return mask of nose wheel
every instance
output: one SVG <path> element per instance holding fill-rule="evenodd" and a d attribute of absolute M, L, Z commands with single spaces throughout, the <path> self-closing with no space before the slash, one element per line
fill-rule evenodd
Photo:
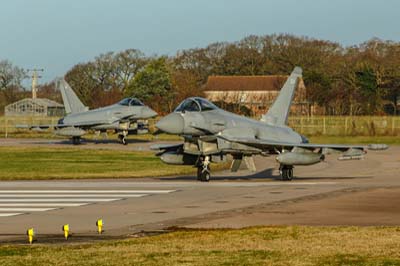
<path fill-rule="evenodd" d="M 206 156 L 200 163 L 197 167 L 197 180 L 203 182 L 209 182 L 211 177 L 210 162 L 210 157 L 208 156 Z"/>
<path fill-rule="evenodd" d="M 293 178 L 293 166 L 289 165 L 280 165 L 280 169 L 279 167 L 281 177 L 283 181 L 291 181 Z"/>
<path fill-rule="evenodd" d="M 128 134 L 128 132 L 127 131 L 123 131 L 122 133 L 118 135 L 119 140 L 121 144 L 126 145 L 128 144 L 126 138 L 126 137 Z"/>

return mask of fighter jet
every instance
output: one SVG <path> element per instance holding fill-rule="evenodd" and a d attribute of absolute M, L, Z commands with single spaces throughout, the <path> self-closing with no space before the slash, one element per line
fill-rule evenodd
<path fill-rule="evenodd" d="M 54 126 L 55 134 L 65 136 L 71 137 L 73 144 L 79 144 L 82 136 L 87 133 L 87 130 L 94 130 L 99 133 L 109 130 L 114 130 L 118 133 L 118 137 L 121 143 L 127 145 L 126 136 L 131 133 L 147 132 L 146 124 L 138 123 L 138 120 L 145 120 L 157 116 L 157 113 L 150 108 L 146 106 L 139 100 L 135 98 L 126 98 L 115 104 L 100 108 L 91 110 L 82 103 L 67 82 L 63 79 L 58 81 L 57 86 L 61 92 L 66 112 L 67 115 L 59 120 L 57 125 L 40 125 L 30 126 L 30 129 L 37 130 L 45 129 Z"/>
<path fill-rule="evenodd" d="M 364 146 L 311 144 L 307 139 L 288 126 L 288 117 L 293 97 L 299 80 L 303 76 L 301 67 L 296 67 L 287 80 L 274 103 L 265 115 L 259 121 L 228 112 L 219 108 L 208 100 L 198 97 L 189 98 L 185 100 L 170 114 L 160 120 L 156 125 L 159 130 L 171 134 L 181 135 L 184 139 L 184 143 L 171 145 L 157 145 L 152 147 L 163 162 L 176 165 L 192 165 L 197 167 L 197 179 L 201 181 L 210 181 L 210 162 L 217 162 L 224 161 L 227 155 L 231 155 L 233 159 L 231 166 L 231 172 L 237 172 L 243 160 L 250 171 L 256 171 L 253 155 L 276 156 L 276 160 L 279 164 L 279 169 L 282 180 L 292 180 L 294 166 L 301 165 L 312 165 L 323 161 L 327 153 L 335 150 L 343 154 L 341 159 L 360 159 L 366 152 Z"/>

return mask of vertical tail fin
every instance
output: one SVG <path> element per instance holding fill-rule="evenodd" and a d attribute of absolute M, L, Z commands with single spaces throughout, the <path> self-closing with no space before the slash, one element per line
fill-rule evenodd
<path fill-rule="evenodd" d="M 64 79 L 60 79 L 57 84 L 58 89 L 61 91 L 63 101 L 65 109 L 67 114 L 74 113 L 79 113 L 84 112 L 88 110 L 88 107 L 84 106 L 75 93 L 69 85 Z"/>
<path fill-rule="evenodd" d="M 294 96 L 295 90 L 298 86 L 299 80 L 302 76 L 302 69 L 299 67 L 295 67 L 291 74 L 285 83 L 275 101 L 266 114 L 262 116 L 261 121 L 269 124 L 276 125 L 287 125 L 288 116 L 290 111 L 290 107 Z"/>

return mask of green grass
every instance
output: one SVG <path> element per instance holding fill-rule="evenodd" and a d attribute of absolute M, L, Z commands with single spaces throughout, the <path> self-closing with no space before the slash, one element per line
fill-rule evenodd
<path fill-rule="evenodd" d="M 141 177 L 155 176 L 176 175 L 194 173 L 194 169 L 189 166 L 177 166 L 167 165 L 163 163 L 151 152 L 142 152 L 111 150 L 102 150 L 71 148 L 38 148 L 4 147 L 0 147 L 0 180 L 31 179 L 97 178 L 118 178 Z"/>
<path fill-rule="evenodd" d="M 115 241 L 107 241 L 93 244 L 45 245 L 40 244 L 16 246 L 6 245 L 0 246 L 0 259 L 2 266 L 15 265 L 149 265 L 292 265 L 296 266 L 311 265 L 386 265 L 400 265 L 400 227 L 316 227 L 290 226 L 288 227 L 259 227 L 236 230 L 184 230 L 157 236 Z"/>

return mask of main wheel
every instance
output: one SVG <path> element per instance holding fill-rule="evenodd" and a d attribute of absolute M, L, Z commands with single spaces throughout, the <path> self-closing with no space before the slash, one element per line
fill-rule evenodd
<path fill-rule="evenodd" d="M 282 166 L 280 170 L 282 180 L 285 181 L 291 181 L 293 178 L 293 167 L 291 166 Z"/>
<path fill-rule="evenodd" d="M 72 141 L 73 145 L 76 145 L 80 144 L 80 137 L 72 137 Z"/>

